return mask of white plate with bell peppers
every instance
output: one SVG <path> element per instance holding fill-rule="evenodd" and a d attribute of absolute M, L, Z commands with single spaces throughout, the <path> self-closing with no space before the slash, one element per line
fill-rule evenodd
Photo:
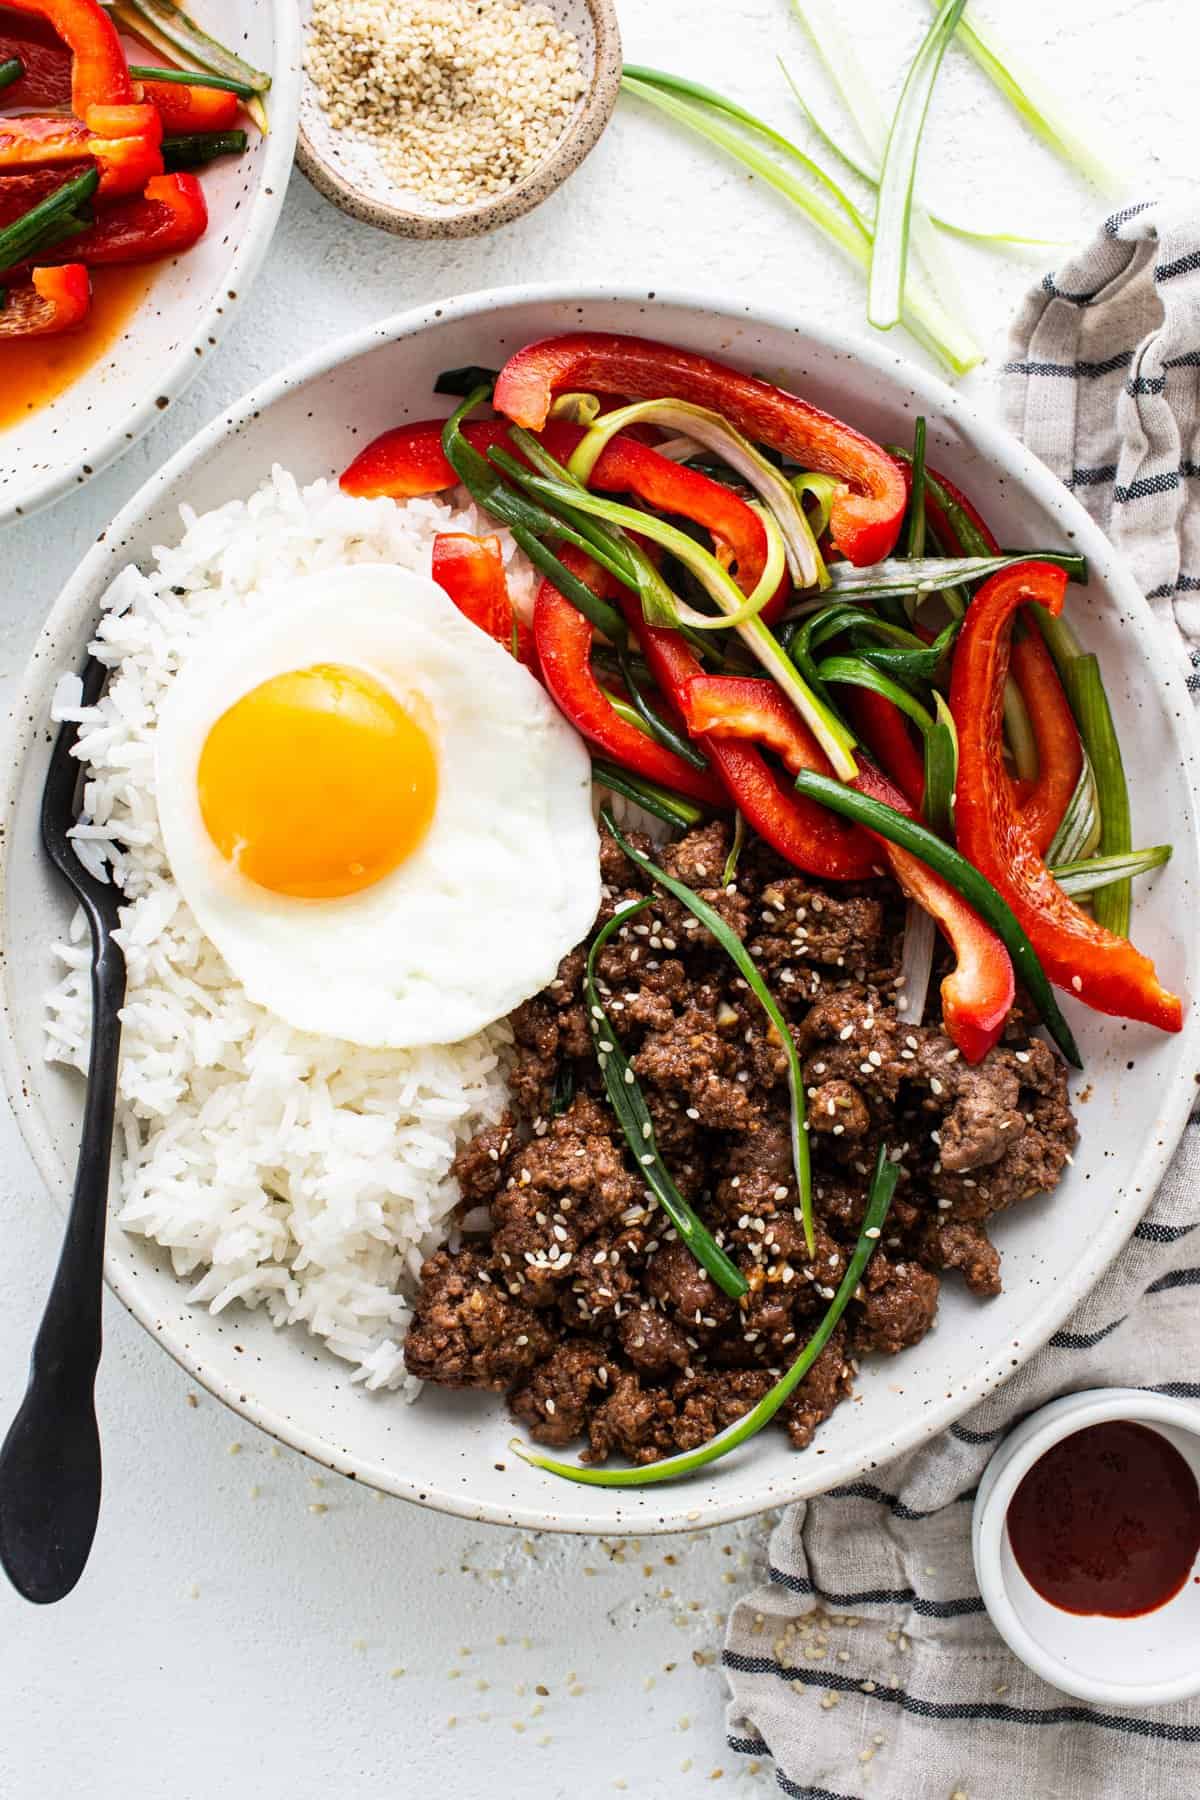
<path fill-rule="evenodd" d="M 1193 1103 L 1200 1052 L 1200 949 L 1190 926 L 1200 874 L 1195 795 L 1200 777 L 1189 696 L 1131 576 L 1074 499 L 1011 438 L 939 382 L 877 346 L 841 339 L 806 321 L 708 296 L 537 287 L 473 296 L 386 320 L 271 379 L 185 448 L 143 488 L 84 561 L 53 611 L 29 669 L 5 801 L 3 1057 L 8 1090 L 39 1167 L 56 1197 L 68 1191 L 82 1101 L 77 1081 L 43 1062 L 39 1020 L 52 940 L 70 910 L 36 854 L 36 817 L 48 750 L 44 726 L 57 677 L 81 663 L 104 590 L 119 566 L 171 538 L 182 500 L 199 511 L 250 492 L 268 473 L 282 442 L 298 479 L 338 475 L 379 433 L 454 407 L 432 396 L 438 374 L 469 365 L 499 367 L 531 341 L 579 330 L 647 336 L 767 376 L 881 442 L 910 445 L 917 415 L 927 420 L 927 460 L 966 492 L 1003 544 L 1056 547 L 1086 559 L 1087 582 L 1071 582 L 1064 614 L 1084 649 L 1098 656 L 1124 757 L 1136 845 L 1171 844 L 1171 860 L 1135 881 L 1131 933 L 1182 1005 L 1178 1030 L 1162 1031 L 1086 1009 L 1066 986 L 1059 999 L 1084 1067 L 1071 1083 L 1081 1130 L 1072 1165 L 1055 1191 L 994 1219 L 1005 1291 L 983 1303 L 947 1283 L 936 1330 L 896 1359 L 868 1358 L 856 1380 L 856 1400 L 836 1411 L 806 1452 L 792 1452 L 782 1434 L 769 1431 L 686 1480 L 634 1489 L 580 1487 L 523 1464 L 510 1450 L 511 1422 L 495 1396 L 425 1391 L 416 1406 L 362 1393 L 332 1360 L 310 1352 L 256 1314 L 214 1318 L 189 1306 L 167 1263 L 112 1226 L 107 1277 L 121 1300 L 193 1375 L 247 1418 L 330 1467 L 404 1497 L 471 1518 L 564 1530 L 645 1533 L 739 1517 L 855 1479 L 947 1426 L 1001 1384 L 1056 1330 L 1130 1235 L 1165 1167 Z"/>
<path fill-rule="evenodd" d="M 3 238 L 6 303 L 0 310 L 0 366 L 26 389 L 19 405 L 0 405 L 0 523 L 30 513 L 69 492 L 113 461 L 150 428 L 212 355 L 259 269 L 277 223 L 293 155 L 298 110 L 300 41 L 295 7 L 285 0 L 247 8 L 231 0 L 203 0 L 187 14 L 163 0 L 122 0 L 107 11 L 94 0 L 14 0 L 13 11 L 0 10 L 0 231 L 30 213 L 13 182 L 29 182 L 29 202 L 43 204 L 60 173 L 72 182 L 71 203 L 37 233 L 32 250 Z M 68 38 L 79 47 L 68 62 Z"/>

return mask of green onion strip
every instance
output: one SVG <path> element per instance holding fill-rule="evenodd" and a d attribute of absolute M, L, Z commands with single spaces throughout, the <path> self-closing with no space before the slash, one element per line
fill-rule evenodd
<path fill-rule="evenodd" d="M 757 967 L 738 938 L 719 914 L 692 889 L 649 860 L 623 836 L 607 811 L 601 815 L 603 824 L 630 860 L 696 917 L 726 952 L 761 1005 L 778 1036 L 787 1061 L 791 1111 L 791 1141 L 793 1162 L 808 1252 L 811 1256 L 815 1247 L 812 1201 L 811 1161 L 805 1112 L 805 1092 L 801 1062 L 790 1028 Z"/>
<path fill-rule="evenodd" d="M 899 1165 L 889 1159 L 885 1144 L 880 1144 L 872 1174 L 862 1228 L 854 1251 L 838 1289 L 815 1332 L 787 1371 L 743 1418 L 698 1449 L 664 1459 L 645 1467 L 614 1470 L 588 1467 L 551 1458 L 513 1438 L 509 1448 L 530 1465 L 576 1483 L 601 1487 L 629 1488 L 660 1484 L 687 1476 L 719 1460 L 757 1434 L 778 1413 L 825 1349 L 848 1305 L 858 1291 L 864 1271 L 880 1239 L 900 1173 Z"/>
<path fill-rule="evenodd" d="M 642 1179 L 659 1202 L 682 1241 L 726 1295 L 737 1300 L 749 1290 L 747 1281 L 676 1187 L 658 1152 L 650 1113 L 634 1073 L 601 1002 L 595 976 L 596 958 L 607 942 L 635 916 L 657 902 L 651 895 L 620 908 L 597 934 L 589 950 L 584 979 L 589 1025 L 606 1091 Z M 611 816 L 605 811 L 601 819 L 627 852 L 633 854 L 611 823 Z"/>

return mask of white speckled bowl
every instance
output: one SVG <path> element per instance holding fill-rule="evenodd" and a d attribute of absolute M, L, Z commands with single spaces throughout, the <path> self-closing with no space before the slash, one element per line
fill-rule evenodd
<path fill-rule="evenodd" d="M 334 127 L 320 105 L 313 83 L 305 73 L 301 84 L 297 163 L 318 191 L 351 216 L 393 234 L 413 238 L 460 238 L 483 234 L 532 210 L 574 172 L 596 143 L 612 115 L 618 97 L 622 66 L 622 51 L 615 0 L 542 0 L 560 27 L 573 33 L 579 42 L 585 87 L 563 132 L 544 158 L 508 191 L 460 208 L 440 205 L 399 186 L 383 168 L 371 146 Z M 306 32 L 312 11 L 311 0 L 301 0 L 302 27 Z"/>
<path fill-rule="evenodd" d="M 211 221 L 203 238 L 187 253 L 156 265 L 149 293 L 132 314 L 112 345 L 58 397 L 16 425 L 0 428 L 0 524 L 28 514 L 67 493 L 112 462 L 148 430 L 203 365 L 231 321 L 259 269 L 276 226 L 294 155 L 300 77 L 298 24 L 294 0 L 265 0 L 249 8 L 237 0 L 201 0 L 199 14 L 207 30 L 273 76 L 268 102 L 271 131 L 265 139 L 250 124 L 245 155 L 219 160 L 201 173 Z"/>
<path fill-rule="evenodd" d="M 57 1200 L 67 1193 L 79 1128 L 82 1089 L 75 1075 L 42 1062 L 40 998 L 51 977 L 50 941 L 71 910 L 37 850 L 36 818 L 48 753 L 47 707 L 58 674 L 79 665 L 106 586 L 119 567 L 178 537 L 181 500 L 200 511 L 251 491 L 281 454 L 301 480 L 338 473 L 360 447 L 388 426 L 443 410 L 430 394 L 438 370 L 470 363 L 495 365 L 532 338 L 582 326 L 655 335 L 777 377 L 881 439 L 908 438 L 916 411 L 929 417 L 931 461 L 956 472 L 1008 543 L 1072 542 L 1091 559 L 1091 586 L 1071 591 L 1071 616 L 1103 661 L 1130 769 L 1138 841 L 1175 843 L 1171 865 L 1138 885 L 1135 929 L 1172 989 L 1200 993 L 1200 940 L 1194 926 L 1200 863 L 1195 798 L 1200 779 L 1189 699 L 1156 640 L 1147 607 L 1127 571 L 1075 500 L 1005 432 L 976 413 L 944 385 L 879 346 L 833 337 L 823 326 L 715 298 L 540 287 L 485 293 L 412 312 L 346 339 L 267 382 L 200 434 L 143 487 L 87 556 L 53 609 L 26 676 L 4 779 L 0 913 L 4 1020 L 0 1047 L 8 1093 L 41 1172 Z M 1059 1192 L 1016 1208 L 995 1225 L 1006 1277 L 1004 1295 L 982 1304 L 948 1279 L 938 1329 L 905 1356 L 865 1364 L 853 1403 L 843 1406 L 800 1455 L 772 1430 L 688 1484 L 627 1491 L 574 1487 L 528 1469 L 507 1448 L 513 1427 L 498 1399 L 427 1389 L 417 1406 L 360 1391 L 344 1367 L 303 1335 L 276 1333 L 262 1313 L 198 1311 L 147 1243 L 111 1229 L 107 1276 L 120 1299 L 196 1378 L 252 1421 L 329 1466 L 393 1493 L 472 1518 L 565 1530 L 650 1532 L 744 1516 L 855 1478 L 942 1429 L 1010 1375 L 1055 1329 L 1125 1242 L 1164 1169 L 1191 1105 L 1200 1057 L 1200 1009 L 1193 1006 L 1182 1034 L 1171 1038 L 1090 1013 L 1066 1001 L 1087 1062 L 1079 1096 L 1083 1139 Z"/>

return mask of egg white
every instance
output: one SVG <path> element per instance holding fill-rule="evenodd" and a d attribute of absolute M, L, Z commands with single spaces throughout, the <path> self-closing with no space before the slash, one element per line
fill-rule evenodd
<path fill-rule="evenodd" d="M 295 1028 L 375 1047 L 404 1048 L 455 1042 L 503 1016 L 553 979 L 559 960 L 588 932 L 600 902 L 599 844 L 591 806 L 590 762 L 585 746 L 526 668 L 466 619 L 433 581 L 391 565 L 357 565 L 303 578 L 272 591 L 261 619 L 215 630 L 181 669 L 159 711 L 155 740 L 157 804 L 167 856 L 184 899 L 250 997 Z M 327 662 L 363 670 L 432 725 L 438 768 L 438 799 L 426 838 L 401 865 L 360 893 L 330 900 L 277 895 L 251 881 L 221 855 L 206 831 L 198 799 L 197 769 L 208 731 L 237 699 L 273 676 Z"/>

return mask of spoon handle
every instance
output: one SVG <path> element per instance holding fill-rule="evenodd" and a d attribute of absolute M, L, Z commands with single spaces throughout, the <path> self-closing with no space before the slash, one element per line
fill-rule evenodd
<path fill-rule="evenodd" d="M 93 915 L 92 1026 L 87 1089 L 77 1171 L 61 1254 L 33 1350 L 27 1392 L 0 1451 L 0 1561 L 14 1586 L 28 1600 L 42 1604 L 60 1600 L 75 1586 L 86 1564 L 97 1525 L 101 1488 L 101 1455 L 93 1388 L 101 1350 L 101 1303 L 106 1212 L 117 1085 L 120 1021 L 126 978 L 123 953 Z"/>

